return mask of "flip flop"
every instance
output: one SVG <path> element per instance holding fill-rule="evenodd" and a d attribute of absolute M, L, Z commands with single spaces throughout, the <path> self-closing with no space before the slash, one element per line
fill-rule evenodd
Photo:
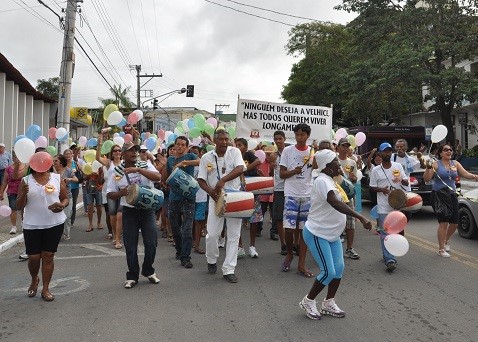
<path fill-rule="evenodd" d="M 39 283 L 40 280 L 39 277 L 37 277 L 35 282 L 35 286 L 33 287 L 30 286 L 30 287 L 27 292 L 28 296 L 29 297 L 31 298 L 36 296 Z"/>
<path fill-rule="evenodd" d="M 290 269 L 291 261 L 293 260 L 288 261 L 285 259 L 281 265 L 281 271 L 284 272 L 288 272 Z"/>
<path fill-rule="evenodd" d="M 117 244 L 115 246 L 116 249 L 121 249 L 123 247 L 121 243 Z"/>
<path fill-rule="evenodd" d="M 97 229 L 103 229 L 103 228 L 102 224 L 98 224 Z"/>
<path fill-rule="evenodd" d="M 45 296 L 42 292 L 41 296 L 44 301 L 46 301 L 50 302 L 54 300 L 54 296 L 49 291 Z"/>
<path fill-rule="evenodd" d="M 86 232 L 90 232 L 94 229 L 91 227 L 87 229 L 86 228 Z"/>
<path fill-rule="evenodd" d="M 199 248 L 195 248 L 194 251 L 196 253 L 201 254 L 205 254 L 205 251 Z"/>
<path fill-rule="evenodd" d="M 308 278 L 312 278 L 313 277 L 313 273 L 309 271 L 297 271 L 297 274 Z"/>

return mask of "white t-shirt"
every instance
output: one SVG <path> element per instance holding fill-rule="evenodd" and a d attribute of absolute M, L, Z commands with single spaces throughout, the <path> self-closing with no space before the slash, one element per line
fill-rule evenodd
<path fill-rule="evenodd" d="M 109 177 L 108 182 L 107 189 L 107 193 L 120 191 L 120 189 L 127 187 L 129 184 L 125 175 L 123 175 L 118 181 L 114 175 L 113 175 Z M 132 184 L 146 185 L 149 186 L 154 187 L 154 182 L 145 177 L 138 173 L 129 173 L 128 176 Z M 134 206 L 130 205 L 126 202 L 126 198 L 124 195 L 120 200 L 120 205 L 127 207 L 134 208 Z M 153 165 L 148 164 L 146 170 L 154 172 L 159 173 L 157 169 Z"/>
<path fill-rule="evenodd" d="M 207 201 L 207 194 L 200 186 L 199 189 L 197 193 L 196 194 L 196 203 L 208 202 Z M 195 166 L 194 169 L 194 178 L 197 179 L 198 177 L 199 170 L 199 166 Z"/>
<path fill-rule="evenodd" d="M 278 150 L 276 153 L 277 157 L 276 161 L 276 165 L 274 169 L 274 191 L 284 191 L 284 179 L 280 178 L 280 164 L 281 158 L 282 152 L 281 154 Z"/>
<path fill-rule="evenodd" d="M 403 169 L 401 164 L 395 162 L 391 162 L 391 166 L 388 170 L 380 165 L 374 167 L 371 172 L 370 177 L 370 187 L 388 188 L 393 187 L 399 189 L 401 188 L 401 182 L 395 183 L 394 184 L 393 179 L 397 178 L 401 180 L 404 179 L 408 179 Z M 377 192 L 377 196 L 378 214 L 387 214 L 395 210 L 389 205 L 388 200 L 388 196 L 381 192 Z"/>
<path fill-rule="evenodd" d="M 206 181 L 207 185 L 212 188 L 215 187 L 219 179 L 230 173 L 236 166 L 241 166 L 244 172 L 247 169 L 243 160 L 242 155 L 239 149 L 235 147 L 228 146 L 223 158 L 218 156 L 215 150 L 209 151 L 201 157 L 198 175 L 198 179 L 202 179 Z M 240 190 L 240 177 L 236 177 L 236 178 L 225 183 L 224 188 L 226 190 Z"/>
<path fill-rule="evenodd" d="M 419 160 L 414 157 L 407 155 L 407 157 L 399 157 L 398 154 L 394 153 L 391 158 L 391 162 L 396 162 L 401 164 L 404 171 L 408 178 L 410 177 L 410 173 L 414 170 L 416 170 L 420 169 L 420 164 Z M 412 190 L 411 189 L 410 185 L 406 186 L 402 186 L 408 191 Z M 407 160 L 408 158 L 408 162 L 407 164 Z"/>
<path fill-rule="evenodd" d="M 311 206 L 306 224 L 306 228 L 314 235 L 332 242 L 338 240 L 346 224 L 346 215 L 339 212 L 330 205 L 327 201 L 327 196 L 330 191 L 333 191 L 338 200 L 342 202 L 342 198 L 336 187 L 332 178 L 322 173 L 321 172 L 314 182 L 311 191 Z"/>
<path fill-rule="evenodd" d="M 347 157 L 347 158 L 343 160 L 338 157 L 338 159 L 340 163 L 346 177 L 348 179 L 350 178 L 350 174 L 357 176 L 357 166 L 356 161 L 355 161 L 352 159 Z"/>
<path fill-rule="evenodd" d="M 284 147 L 279 165 L 284 167 L 288 170 L 294 169 L 298 166 L 302 167 L 302 172 L 284 180 L 284 196 L 288 196 L 300 198 L 305 198 L 310 197 L 311 191 L 312 165 L 313 159 L 311 156 L 311 147 L 309 147 L 303 151 L 298 150 L 295 145 Z"/>

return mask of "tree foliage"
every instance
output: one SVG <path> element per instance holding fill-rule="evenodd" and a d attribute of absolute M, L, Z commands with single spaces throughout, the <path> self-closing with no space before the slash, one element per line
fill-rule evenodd
<path fill-rule="evenodd" d="M 110 91 L 115 98 L 106 98 L 108 99 L 100 98 L 97 99 L 102 103 L 103 107 L 105 107 L 109 104 L 116 104 L 121 111 L 130 111 L 134 108 L 136 108 L 136 104 L 130 100 L 128 94 L 130 91 L 130 87 L 122 88 L 121 84 L 119 86 L 113 85 L 113 88 L 110 88 Z"/>
<path fill-rule="evenodd" d="M 55 100 L 59 100 L 59 77 L 55 77 L 53 78 L 45 79 L 41 79 L 37 80 L 37 85 L 36 90 L 40 92 L 44 95 L 49 97 Z"/>

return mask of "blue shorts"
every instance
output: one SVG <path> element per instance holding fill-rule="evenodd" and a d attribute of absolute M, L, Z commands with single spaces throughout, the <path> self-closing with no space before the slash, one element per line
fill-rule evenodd
<path fill-rule="evenodd" d="M 17 198 L 17 194 L 8 194 L 8 198 L 9 206 L 10 207 L 12 211 L 17 211 L 16 202 Z"/>
<path fill-rule="evenodd" d="M 207 202 L 196 202 L 195 207 L 195 213 L 194 220 L 197 221 L 204 221 L 206 218 L 206 212 Z"/>
<path fill-rule="evenodd" d="M 310 197 L 299 197 L 285 196 L 285 200 L 283 216 L 283 228 L 294 229 L 298 228 L 302 229 L 307 219 L 309 213 L 310 207 Z"/>
<path fill-rule="evenodd" d="M 93 204 L 94 201 L 95 203 L 95 205 L 100 206 L 102 205 L 102 194 L 101 192 L 98 192 L 94 193 L 87 193 L 87 197 L 86 195 L 87 201 L 87 205 Z"/>

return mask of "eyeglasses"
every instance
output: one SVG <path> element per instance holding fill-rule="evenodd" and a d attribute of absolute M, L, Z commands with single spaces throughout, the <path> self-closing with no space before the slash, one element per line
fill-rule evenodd
<path fill-rule="evenodd" d="M 115 149 L 117 150 L 113 150 L 113 152 L 121 152 L 121 150 L 119 149 Z"/>
<path fill-rule="evenodd" d="M 451 152 L 454 150 L 451 148 L 443 148 L 443 151 L 446 152 Z"/>

